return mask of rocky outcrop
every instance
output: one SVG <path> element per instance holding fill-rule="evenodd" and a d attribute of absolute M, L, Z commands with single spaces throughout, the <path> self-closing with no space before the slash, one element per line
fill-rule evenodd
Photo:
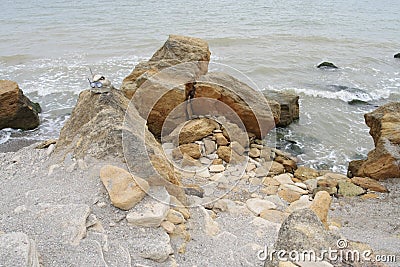
<path fill-rule="evenodd" d="M 194 101 L 192 107 L 194 114 L 217 114 L 225 117 L 232 122 L 236 122 L 240 118 L 246 128 L 247 132 L 251 132 L 259 138 L 265 137 L 269 130 L 275 127 L 275 123 L 279 123 L 280 115 L 280 106 L 276 101 L 269 99 L 265 99 L 262 95 L 246 84 L 227 74 L 218 72 L 211 72 L 201 77 L 196 81 L 195 88 L 195 99 L 207 98 L 211 100 Z M 213 100 L 218 100 L 219 106 Z"/>
<path fill-rule="evenodd" d="M 332 63 L 330 62 L 324 62 L 320 63 L 317 67 L 317 68 L 328 69 L 337 69 L 338 67 Z"/>
<path fill-rule="evenodd" d="M 31 102 L 23 93 L 16 82 L 11 81 L 7 80 L 0 80 L 0 129 L 7 128 L 12 128 L 19 129 L 28 130 L 36 128 L 40 124 L 40 120 L 38 115 L 41 111 L 39 104 Z"/>
<path fill-rule="evenodd" d="M 373 138 L 375 146 L 375 149 L 369 152 L 367 160 L 357 160 L 349 162 L 348 174 L 351 176 L 369 177 L 377 180 L 389 178 L 400 178 L 400 130 L 398 125 L 400 124 L 400 103 L 390 103 L 383 106 L 370 113 L 365 114 L 364 116 L 366 124 L 370 127 L 370 134 Z"/>
<path fill-rule="evenodd" d="M 140 63 L 135 68 L 132 73 L 124 79 L 121 88 L 127 98 L 133 98 L 133 102 L 142 117 L 146 119 L 149 129 L 158 138 L 161 134 L 163 124 L 168 115 L 178 106 L 185 101 L 186 97 L 185 92 L 185 84 L 191 83 L 201 75 L 205 74 L 208 70 L 208 63 L 210 59 L 210 52 L 207 43 L 201 39 L 183 36 L 170 35 L 166 42 L 152 57 L 149 61 Z M 170 121 L 172 124 L 171 129 L 175 128 L 183 120 L 178 118 L 174 118 Z M 185 114 L 183 109 L 179 115 Z"/>
<path fill-rule="evenodd" d="M 285 127 L 289 125 L 294 121 L 299 119 L 299 96 L 297 95 L 286 92 L 268 91 L 264 91 L 264 96 L 268 99 L 274 100 L 279 103 L 280 107 L 280 116 L 279 121 L 277 124 L 278 127 Z"/>
<path fill-rule="evenodd" d="M 174 35 L 170 35 L 168 39 L 165 43 L 152 57 L 149 61 L 139 63 L 135 68 L 122 82 L 121 89 L 128 98 L 132 98 L 135 93 L 137 88 L 139 87 L 153 75 L 164 69 L 186 62 L 196 62 L 197 69 L 196 72 L 199 76 L 208 72 L 208 64 L 211 54 L 207 42 L 198 38 Z"/>
<path fill-rule="evenodd" d="M 118 90 L 112 90 L 108 93 L 102 94 L 96 94 L 86 90 L 80 94 L 77 104 L 72 112 L 71 116 L 62 129 L 54 152 L 51 156 L 55 157 L 69 155 L 76 159 L 88 157 L 103 159 L 110 157 L 123 159 L 125 157 L 129 169 L 133 175 L 144 178 L 150 185 L 158 184 L 166 184 L 167 190 L 182 201 L 184 201 L 184 192 L 174 185 L 180 185 L 179 179 L 174 172 L 173 168 L 166 158 L 161 146 L 151 133 L 147 129 L 146 122 L 138 113 L 134 107 L 128 108 L 129 100 Z"/>

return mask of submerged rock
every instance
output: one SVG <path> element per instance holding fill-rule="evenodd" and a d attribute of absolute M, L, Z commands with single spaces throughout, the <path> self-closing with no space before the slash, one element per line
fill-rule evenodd
<path fill-rule="evenodd" d="M 367 160 L 357 160 L 349 162 L 348 174 L 351 178 L 352 176 L 369 177 L 375 179 L 396 178 L 400 178 L 400 129 L 398 126 L 400 123 L 400 102 L 394 102 L 382 106 L 370 113 L 365 114 L 364 116 L 366 124 L 370 127 L 370 135 L 374 138 L 375 149 L 369 152 Z"/>
<path fill-rule="evenodd" d="M 317 68 L 328 69 L 337 69 L 338 67 L 332 63 L 330 62 L 325 62 L 327 61 L 320 63 L 317 67 Z"/>
<path fill-rule="evenodd" d="M 38 115 L 41 111 L 40 105 L 36 103 L 31 102 L 23 93 L 16 82 L 8 80 L 0 80 L 0 129 L 7 128 L 21 129 L 26 130 L 30 130 L 35 128 L 40 125 L 40 120 Z"/>

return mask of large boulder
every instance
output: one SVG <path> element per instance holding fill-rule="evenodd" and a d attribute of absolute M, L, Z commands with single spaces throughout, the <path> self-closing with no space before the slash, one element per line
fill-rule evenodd
<path fill-rule="evenodd" d="M 211 99 L 211 101 L 206 100 L 200 101 L 194 101 L 192 107 L 194 114 L 201 114 L 214 113 L 226 117 L 228 120 L 236 122 L 238 116 L 246 128 L 247 132 L 255 134 L 258 138 L 262 138 L 279 122 L 280 114 L 280 105 L 274 100 L 264 98 L 262 93 L 258 92 L 249 86 L 226 73 L 216 72 L 210 72 L 202 76 L 196 81 L 195 88 L 195 99 L 202 98 Z M 217 105 L 213 100 L 224 103 L 224 105 Z"/>
<path fill-rule="evenodd" d="M 208 65 L 210 58 L 210 53 L 207 42 L 201 39 L 183 36 L 171 35 L 165 43 L 152 57 L 149 61 L 140 63 L 135 68 L 122 82 L 121 89 L 129 99 L 133 98 L 133 102 L 138 110 L 141 116 L 146 119 L 150 131 L 157 137 L 161 136 L 162 126 L 167 116 L 178 106 L 185 101 L 186 97 L 185 88 L 187 83 L 191 83 L 201 75 L 205 74 L 208 70 Z M 170 129 L 175 128 L 182 120 L 175 118 L 169 122 L 173 123 Z M 184 114 L 183 110 L 178 114 Z"/>
<path fill-rule="evenodd" d="M 286 92 L 268 91 L 264 91 L 264 96 L 268 99 L 274 100 L 279 103 L 280 107 L 280 116 L 279 121 L 277 124 L 278 127 L 285 127 L 289 125 L 294 121 L 299 119 L 299 96 L 291 93 Z"/>
<path fill-rule="evenodd" d="M 374 111 L 366 114 L 364 116 L 366 124 L 370 127 L 370 134 L 373 138 L 375 146 L 375 149 L 369 152 L 367 160 L 356 160 L 350 162 L 348 170 L 349 176 L 354 176 L 369 177 L 377 180 L 389 178 L 400 178 L 400 102 L 390 103 L 380 107 Z"/>
<path fill-rule="evenodd" d="M 11 128 L 28 130 L 33 129 L 39 126 L 40 122 L 38 114 L 41 110 L 39 104 L 31 102 L 23 93 L 16 82 L 8 80 L 0 80 L 0 129 L 7 128 Z"/>
<path fill-rule="evenodd" d="M 169 162 L 164 153 L 161 145 L 147 129 L 146 122 L 138 113 L 134 106 L 129 104 L 129 100 L 118 90 L 113 89 L 109 93 L 101 94 L 92 93 L 88 90 L 81 92 L 77 104 L 73 110 L 71 116 L 62 129 L 56 146 L 55 153 L 51 154 L 54 157 L 64 156 L 70 154 L 75 158 L 86 158 L 90 157 L 105 160 L 109 158 L 125 160 L 129 169 L 133 175 L 145 179 L 151 185 L 165 185 L 169 193 L 184 201 L 185 197 L 183 192 L 180 188 L 180 178 L 176 175 L 173 167 Z"/>

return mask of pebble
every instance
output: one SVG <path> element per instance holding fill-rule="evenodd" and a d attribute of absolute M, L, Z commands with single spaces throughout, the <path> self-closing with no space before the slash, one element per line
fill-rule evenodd
<path fill-rule="evenodd" d="M 223 165 L 219 164 L 220 165 L 213 165 L 209 166 L 209 171 L 212 173 L 217 173 L 225 171 L 225 167 Z"/>
<path fill-rule="evenodd" d="M 296 186 L 297 185 L 287 184 L 283 184 L 282 187 L 292 191 L 298 193 L 302 195 L 308 194 L 308 191 Z"/>
<path fill-rule="evenodd" d="M 257 216 L 264 210 L 272 209 L 276 209 L 276 205 L 272 202 L 267 200 L 256 198 L 251 198 L 247 200 L 246 203 L 247 208 L 251 211 Z"/>
<path fill-rule="evenodd" d="M 284 173 L 286 174 L 281 174 L 273 177 L 273 179 L 277 181 L 278 183 L 282 185 L 287 184 L 294 184 L 294 181 L 293 183 L 291 175 Z"/>

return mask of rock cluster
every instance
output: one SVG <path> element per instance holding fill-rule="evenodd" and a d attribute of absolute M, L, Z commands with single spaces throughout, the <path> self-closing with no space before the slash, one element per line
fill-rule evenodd
<path fill-rule="evenodd" d="M 38 115 L 41 111 L 40 105 L 36 103 L 31 102 L 23 93 L 16 82 L 11 81 L 7 80 L 0 80 L 0 129 L 7 128 L 12 128 L 19 129 L 28 130 L 36 128 L 40 124 L 40 120 Z"/>
<path fill-rule="evenodd" d="M 375 149 L 369 152 L 367 160 L 356 160 L 349 163 L 349 176 L 351 177 L 355 176 L 368 177 L 379 180 L 389 178 L 400 178 L 400 130 L 398 126 L 400 123 L 400 103 L 390 103 L 380 107 L 373 112 L 365 114 L 364 116 L 366 124 L 370 127 L 370 134 L 373 138 L 375 146 Z"/>

